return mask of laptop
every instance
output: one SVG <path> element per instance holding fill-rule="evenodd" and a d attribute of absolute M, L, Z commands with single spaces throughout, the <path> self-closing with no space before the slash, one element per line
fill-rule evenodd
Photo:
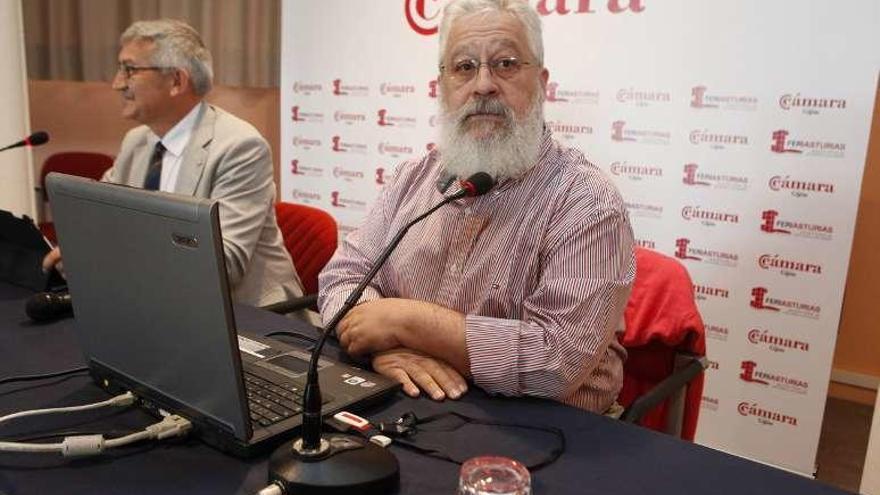
<path fill-rule="evenodd" d="M 237 333 L 226 270 L 217 202 L 100 182 L 56 173 L 47 175 L 47 184 L 74 308 L 76 331 L 93 378 L 102 387 L 113 393 L 129 389 L 141 399 L 141 404 L 155 414 L 176 413 L 192 421 L 196 434 L 210 445 L 243 457 L 260 452 L 291 436 L 301 424 L 301 397 L 310 355 L 306 348 L 250 333 Z M 324 415 L 368 406 L 395 394 L 400 385 L 380 375 L 323 357 L 318 364 Z"/>

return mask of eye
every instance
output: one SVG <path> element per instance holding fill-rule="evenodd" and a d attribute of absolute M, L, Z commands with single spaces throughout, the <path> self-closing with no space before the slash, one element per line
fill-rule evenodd
<path fill-rule="evenodd" d="M 457 62 L 453 65 L 453 73 L 457 75 L 467 75 L 471 74 L 476 71 L 478 65 L 475 60 L 470 59 L 468 60 L 464 60 Z"/>
<path fill-rule="evenodd" d="M 496 70 L 505 73 L 511 73 L 515 72 L 519 68 L 520 64 L 519 60 L 515 58 L 511 57 L 506 57 L 497 60 L 492 64 Z"/>

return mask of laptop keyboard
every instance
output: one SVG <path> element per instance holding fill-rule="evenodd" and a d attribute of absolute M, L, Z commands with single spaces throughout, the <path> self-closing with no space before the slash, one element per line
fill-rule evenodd
<path fill-rule="evenodd" d="M 303 390 L 299 386 L 291 382 L 272 383 L 246 370 L 244 376 L 245 386 L 249 407 L 251 423 L 253 428 L 266 427 L 302 413 Z M 333 399 L 330 396 L 322 393 L 322 403 L 325 404 Z"/>

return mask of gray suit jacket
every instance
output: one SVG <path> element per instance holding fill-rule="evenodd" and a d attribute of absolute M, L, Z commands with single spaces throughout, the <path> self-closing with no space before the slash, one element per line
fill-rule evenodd
<path fill-rule="evenodd" d="M 236 302 L 257 306 L 266 305 L 302 295 L 302 285 L 285 248 L 276 221 L 274 208 L 275 190 L 271 154 L 268 144 L 252 125 L 218 108 L 203 103 L 201 115 L 183 154 L 174 193 L 218 200 L 220 204 L 219 214 L 228 276 Z M 120 151 L 113 165 L 101 180 L 138 187 L 143 186 L 154 141 L 150 141 L 151 131 L 145 126 L 139 126 L 129 131 L 123 140 Z"/>

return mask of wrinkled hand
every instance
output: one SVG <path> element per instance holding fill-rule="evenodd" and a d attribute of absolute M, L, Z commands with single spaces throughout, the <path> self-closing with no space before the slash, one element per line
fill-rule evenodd
<path fill-rule="evenodd" d="M 54 266 L 63 277 L 65 276 L 64 272 L 61 252 L 59 247 L 56 246 L 45 256 L 42 262 L 42 269 L 44 273 L 48 273 Z"/>
<path fill-rule="evenodd" d="M 406 313 L 412 310 L 413 301 L 394 298 L 384 298 L 363 303 L 354 307 L 339 324 L 336 329 L 340 344 L 348 354 L 356 356 L 383 351 L 401 346 L 399 335 L 405 330 Z"/>
<path fill-rule="evenodd" d="M 376 353 L 371 361 L 375 371 L 397 381 L 403 385 L 403 392 L 412 397 L 418 397 L 420 390 L 425 391 L 432 399 L 440 401 L 447 397 L 451 399 L 459 399 L 467 390 L 467 383 L 464 377 L 450 365 L 443 361 L 429 356 L 420 352 L 404 348 L 398 348 Z"/>

